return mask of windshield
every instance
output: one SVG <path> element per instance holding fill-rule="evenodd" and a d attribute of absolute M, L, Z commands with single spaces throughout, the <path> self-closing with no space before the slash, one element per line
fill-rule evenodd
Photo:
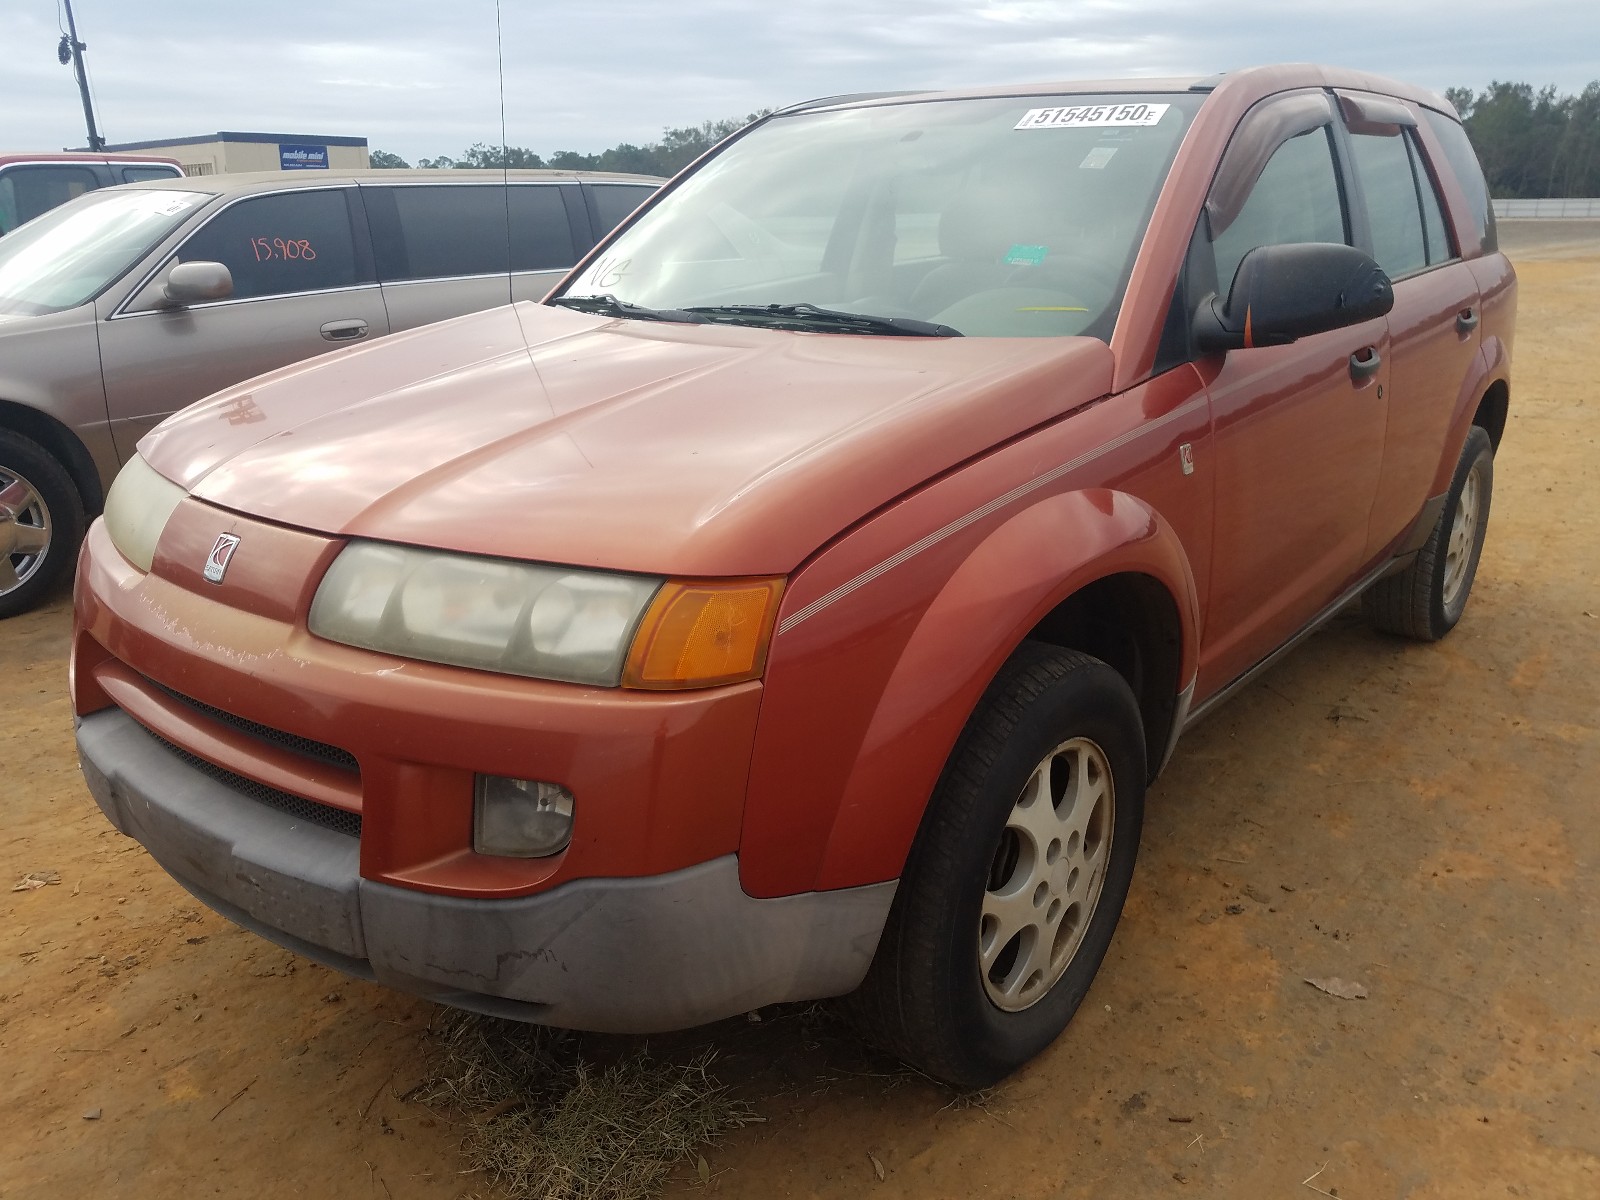
<path fill-rule="evenodd" d="M 972 336 L 1051 336 L 1086 334 L 1108 340 L 1121 297 L 1158 192 L 1201 95 L 1167 94 L 1004 98 L 907 103 L 775 117 L 735 142 L 680 184 L 619 237 L 553 302 L 631 317 L 625 306 L 663 310 L 658 318 L 700 319 L 856 332 L 934 331 Z M 846 313 L 897 319 L 871 329 L 836 319 Z"/>
<path fill-rule="evenodd" d="M 181 222 L 188 213 L 213 198 L 208 194 L 169 190 L 109 190 L 90 193 L 41 215 L 0 240 L 0 315 L 39 315 L 67 310 L 95 297 Z"/>

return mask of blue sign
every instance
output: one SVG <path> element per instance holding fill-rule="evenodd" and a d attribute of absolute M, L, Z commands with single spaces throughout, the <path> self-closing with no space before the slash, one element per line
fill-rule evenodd
<path fill-rule="evenodd" d="M 299 145 L 279 144 L 281 170 L 328 169 L 328 148 L 324 145 Z"/>

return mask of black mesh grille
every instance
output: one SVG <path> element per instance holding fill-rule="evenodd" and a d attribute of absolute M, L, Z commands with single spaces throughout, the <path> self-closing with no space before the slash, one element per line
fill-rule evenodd
<path fill-rule="evenodd" d="M 146 727 L 140 727 L 167 750 L 193 768 L 255 801 L 291 816 L 339 833 L 359 838 L 362 826 L 361 815 L 285 792 L 219 767 L 171 743 Z"/>
<path fill-rule="evenodd" d="M 343 749 L 269 727 L 234 715 L 186 696 L 147 677 L 146 682 L 153 688 L 170 698 L 219 723 L 275 746 L 318 761 L 352 771 L 358 770 L 358 763 L 354 756 Z"/>

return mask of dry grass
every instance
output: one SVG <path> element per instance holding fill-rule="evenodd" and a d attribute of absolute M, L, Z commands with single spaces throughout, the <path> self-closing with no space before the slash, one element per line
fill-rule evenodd
<path fill-rule="evenodd" d="M 672 1169 L 723 1133 L 757 1118 L 709 1073 L 710 1053 L 683 1064 L 657 1060 L 641 1049 L 603 1067 L 585 1058 L 575 1034 L 451 1011 L 443 1016 L 434 1030 L 430 1076 L 412 1094 L 419 1100 L 463 1119 L 467 1126 L 462 1148 L 470 1163 L 516 1200 L 641 1200 L 656 1195 Z"/>

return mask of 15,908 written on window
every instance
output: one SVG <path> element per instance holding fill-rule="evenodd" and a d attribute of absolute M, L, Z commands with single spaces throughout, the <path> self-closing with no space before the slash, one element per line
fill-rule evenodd
<path fill-rule="evenodd" d="M 283 260 L 315 261 L 317 254 L 307 239 L 295 239 L 252 237 L 251 242 L 256 261 Z"/>

